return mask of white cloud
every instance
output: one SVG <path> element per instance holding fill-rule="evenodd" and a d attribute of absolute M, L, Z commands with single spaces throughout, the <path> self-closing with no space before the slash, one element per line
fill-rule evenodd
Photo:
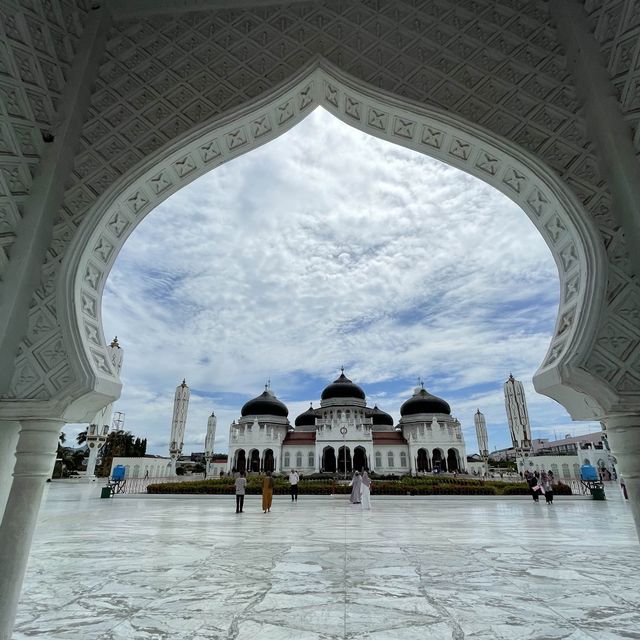
<path fill-rule="evenodd" d="M 393 389 L 385 399 L 385 409 L 397 417 L 401 401 L 397 389 L 409 390 L 417 376 L 424 376 L 430 388 L 447 398 L 467 429 L 473 430 L 472 415 L 479 400 L 504 444 L 507 437 L 501 384 L 511 370 L 527 382 L 545 355 L 557 312 L 558 276 L 550 252 L 526 215 L 503 195 L 470 176 L 424 156 L 369 137 L 318 109 L 295 129 L 263 147 L 207 174 L 163 203 L 134 231 L 109 277 L 102 307 L 107 338 L 117 333 L 125 350 L 124 391 L 117 408 L 127 413 L 127 428 L 150 439 L 154 451 L 163 452 L 169 437 L 173 389 L 185 376 L 193 390 L 185 449 L 202 449 L 207 417 L 213 407 L 220 415 L 216 448 L 223 448 L 230 420 L 238 416 L 242 401 L 259 393 L 266 378 L 272 378 L 276 392 L 298 411 L 320 395 L 321 385 L 309 399 L 300 378 L 318 377 L 330 382 L 339 366 L 346 363 L 350 377 L 363 385 L 385 382 Z M 533 422 L 567 424 L 567 412 L 528 390 Z M 467 448 L 473 451 L 475 437 L 470 435 Z M 230 402 L 228 393 L 240 394 Z"/>

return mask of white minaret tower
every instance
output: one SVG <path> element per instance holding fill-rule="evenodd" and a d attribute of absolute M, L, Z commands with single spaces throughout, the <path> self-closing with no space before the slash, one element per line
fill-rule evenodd
<path fill-rule="evenodd" d="M 485 473 L 488 472 L 488 457 L 489 453 L 488 444 L 488 437 L 485 418 L 478 408 L 478 410 L 474 416 L 474 421 L 479 449 L 479 453 L 483 461 L 485 469 Z"/>
<path fill-rule="evenodd" d="M 171 460 L 171 475 L 176 475 L 176 462 L 182 451 L 190 395 L 190 391 L 184 378 L 183 381 L 176 389 L 174 400 L 174 406 L 171 433 L 171 439 L 169 448 Z"/>
<path fill-rule="evenodd" d="M 531 430 L 523 385 L 510 374 L 509 378 L 504 384 L 505 404 L 509 427 L 513 445 L 517 452 L 529 452 L 531 448 Z"/>
<path fill-rule="evenodd" d="M 101 410 L 95 417 L 87 429 L 87 442 L 89 449 L 89 457 L 85 477 L 88 479 L 95 479 L 95 470 L 98 453 L 106 441 L 110 428 L 113 405 L 112 403 Z M 107 349 L 108 355 L 113 365 L 116 375 L 119 375 L 122 367 L 124 351 L 119 344 L 116 336 Z"/>
<path fill-rule="evenodd" d="M 213 411 L 211 415 L 208 419 L 207 426 L 207 432 L 205 440 L 205 451 L 206 473 L 207 477 L 212 473 L 212 459 L 214 451 L 215 435 L 216 432 L 217 420 Z"/>

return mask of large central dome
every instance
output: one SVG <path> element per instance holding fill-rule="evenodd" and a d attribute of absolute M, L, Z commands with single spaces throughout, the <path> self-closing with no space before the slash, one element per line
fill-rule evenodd
<path fill-rule="evenodd" d="M 324 389 L 321 395 L 322 400 L 349 398 L 355 398 L 365 400 L 365 394 L 363 390 L 344 375 L 344 371 L 342 371 L 341 376 Z"/>
<path fill-rule="evenodd" d="M 451 411 L 449 404 L 444 400 L 429 393 L 423 387 L 417 389 L 413 396 L 402 404 L 400 411 L 402 417 L 407 416 L 426 413 L 429 414 L 437 413 L 450 415 Z"/>
<path fill-rule="evenodd" d="M 257 397 L 250 400 L 242 406 L 241 417 L 266 415 L 284 417 L 288 417 L 288 410 L 285 404 L 278 400 L 270 389 L 265 388 L 265 391 Z"/>

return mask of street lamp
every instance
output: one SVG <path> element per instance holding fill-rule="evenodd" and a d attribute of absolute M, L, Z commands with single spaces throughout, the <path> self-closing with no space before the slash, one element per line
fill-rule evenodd
<path fill-rule="evenodd" d="M 347 471 L 346 445 L 345 443 L 346 441 L 346 435 L 348 431 L 348 429 L 344 426 L 340 428 L 340 433 L 342 434 L 343 444 L 344 469 L 344 479 L 346 479 Z"/>

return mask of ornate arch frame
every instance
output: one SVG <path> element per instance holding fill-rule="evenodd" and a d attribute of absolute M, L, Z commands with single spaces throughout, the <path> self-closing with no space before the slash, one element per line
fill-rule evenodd
<path fill-rule="evenodd" d="M 472 174 L 505 194 L 525 211 L 548 245 L 556 262 L 560 283 L 560 305 L 554 333 L 547 353 L 533 380 L 537 390 L 564 405 L 574 419 L 598 419 L 615 398 L 614 391 L 582 367 L 590 352 L 604 305 L 608 262 L 596 227 L 567 185 L 541 160 L 518 145 L 456 116 L 388 93 L 349 76 L 321 57 L 317 58 L 267 95 L 192 131 L 152 154 L 117 182 L 97 201 L 73 240 L 61 272 L 58 290 L 60 319 L 78 385 L 74 415 L 93 414 L 103 404 L 119 396 L 121 386 L 107 353 L 102 327 L 101 298 L 108 274 L 127 238 L 143 218 L 166 198 L 213 168 L 271 141 L 300 122 L 319 105 L 346 123 L 369 134 L 425 154 Z"/>

